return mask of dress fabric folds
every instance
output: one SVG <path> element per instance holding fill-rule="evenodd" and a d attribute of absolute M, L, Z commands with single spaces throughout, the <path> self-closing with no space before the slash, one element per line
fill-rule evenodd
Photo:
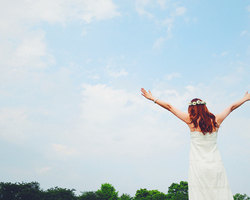
<path fill-rule="evenodd" d="M 223 164 L 221 158 L 217 145 L 217 139 L 218 131 L 211 133 L 212 134 L 206 133 L 204 136 L 202 132 L 195 131 L 190 133 L 191 141 L 190 149 L 189 168 L 188 185 L 189 189 L 189 200 L 233 200 L 233 196 L 230 188 L 225 169 Z"/>

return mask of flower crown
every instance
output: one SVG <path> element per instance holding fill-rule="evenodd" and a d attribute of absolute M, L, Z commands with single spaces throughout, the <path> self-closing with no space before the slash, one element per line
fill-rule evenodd
<path fill-rule="evenodd" d="M 187 104 L 190 106 L 194 105 L 198 105 L 202 104 L 206 105 L 206 102 L 204 101 L 196 100 L 198 101 L 190 102 Z"/>

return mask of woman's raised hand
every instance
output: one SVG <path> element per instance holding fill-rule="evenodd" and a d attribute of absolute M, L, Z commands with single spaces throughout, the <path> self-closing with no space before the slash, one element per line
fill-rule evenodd
<path fill-rule="evenodd" d="M 150 90 L 148 92 L 143 88 L 141 88 L 141 92 L 143 92 L 141 94 L 146 98 L 150 100 L 154 100 L 155 99 L 152 94 Z"/>
<path fill-rule="evenodd" d="M 244 98 L 247 100 L 245 101 L 249 101 L 250 99 L 250 93 L 248 93 L 248 90 L 245 95 L 244 94 Z"/>

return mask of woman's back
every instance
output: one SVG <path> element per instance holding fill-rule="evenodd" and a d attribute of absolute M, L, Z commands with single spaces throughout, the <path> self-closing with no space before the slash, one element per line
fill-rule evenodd
<path fill-rule="evenodd" d="M 221 157 L 218 150 L 217 143 L 217 136 L 218 132 L 214 132 L 210 134 L 211 133 L 206 133 L 205 136 L 202 132 L 196 131 L 192 132 L 190 132 L 190 138 L 191 142 L 190 147 L 190 162 L 194 161 L 211 162 L 221 160 Z"/>
<path fill-rule="evenodd" d="M 225 169 L 223 164 L 221 158 L 217 145 L 217 139 L 218 133 L 217 131 L 210 133 L 203 134 L 203 132 L 195 131 L 190 133 L 190 138 L 191 142 L 190 147 L 189 175 L 188 181 L 189 187 L 189 199 L 192 200 L 233 200 L 233 196 L 229 185 Z"/>

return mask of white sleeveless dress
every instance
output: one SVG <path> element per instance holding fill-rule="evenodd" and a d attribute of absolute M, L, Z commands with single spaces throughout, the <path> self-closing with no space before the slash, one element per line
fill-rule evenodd
<path fill-rule="evenodd" d="M 217 131 L 210 134 L 208 133 L 204 135 L 201 132 L 195 131 L 190 133 L 191 139 L 189 166 L 188 188 L 189 194 L 189 200 L 233 200 L 233 197 L 226 174 L 226 172 L 223 164 L 221 158 L 217 145 Z"/>

